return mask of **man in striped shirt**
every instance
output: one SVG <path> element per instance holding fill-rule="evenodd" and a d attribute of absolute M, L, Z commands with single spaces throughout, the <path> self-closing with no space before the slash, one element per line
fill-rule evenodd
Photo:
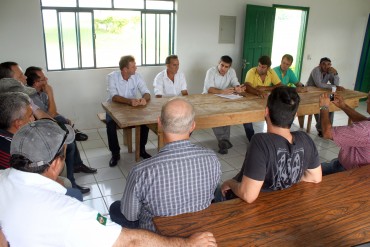
<path fill-rule="evenodd" d="M 122 199 L 113 203 L 110 208 L 110 215 L 112 220 L 121 225 L 126 227 L 147 229 L 152 231 L 156 231 L 152 221 L 153 216 L 170 216 L 202 210 L 208 207 L 214 197 L 214 192 L 219 181 L 221 172 L 220 167 L 220 163 L 215 153 L 208 149 L 192 144 L 189 140 L 190 133 L 194 130 L 195 126 L 194 115 L 195 115 L 193 107 L 183 99 L 174 99 L 167 102 L 162 108 L 161 116 L 158 120 L 158 127 L 163 129 L 164 141 L 166 145 L 162 148 L 158 154 L 149 159 L 143 161 L 133 168 L 128 177 L 124 193 Z"/>

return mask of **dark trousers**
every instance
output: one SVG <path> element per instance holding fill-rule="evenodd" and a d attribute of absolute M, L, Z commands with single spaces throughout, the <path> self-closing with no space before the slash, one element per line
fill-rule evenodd
<path fill-rule="evenodd" d="M 83 163 L 81 157 L 80 158 L 80 153 L 78 149 L 75 141 L 67 145 L 66 156 L 65 160 L 67 171 L 67 178 L 71 181 L 72 185 L 75 185 L 74 171 L 74 167 L 82 164 Z"/>
<path fill-rule="evenodd" d="M 107 114 L 106 115 L 106 119 L 107 135 L 108 139 L 109 149 L 111 151 L 112 155 L 119 155 L 120 151 L 120 149 L 117 134 L 117 126 L 114 120 Z M 141 125 L 140 144 L 140 151 L 144 151 L 145 150 L 145 146 L 147 143 L 149 131 L 149 128 L 145 125 Z"/>
<path fill-rule="evenodd" d="M 135 229 L 139 228 L 139 221 L 131 221 L 127 220 L 125 216 L 122 213 L 120 207 L 121 204 L 120 201 L 114 201 L 116 202 L 112 203 L 109 209 L 109 212 L 111 220 L 116 223 L 122 226 L 123 227 L 128 228 Z"/>
<path fill-rule="evenodd" d="M 255 132 L 254 131 L 253 124 L 251 123 L 244 123 L 243 126 L 247 137 L 249 141 L 250 142 Z"/>
<path fill-rule="evenodd" d="M 75 188 L 67 188 L 67 190 L 66 195 L 71 196 L 69 197 L 75 198 L 80 201 L 82 202 L 83 201 L 83 197 L 81 191 Z"/>
<path fill-rule="evenodd" d="M 317 131 L 322 131 L 321 123 L 320 114 L 314 114 L 314 115 L 316 122 L 316 127 Z M 335 112 L 329 112 L 329 118 L 331 125 L 333 125 L 334 113 Z"/>

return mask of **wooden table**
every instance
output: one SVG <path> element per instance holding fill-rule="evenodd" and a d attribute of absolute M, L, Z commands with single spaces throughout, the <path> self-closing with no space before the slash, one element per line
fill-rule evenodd
<path fill-rule="evenodd" d="M 323 181 L 318 184 L 301 182 L 286 190 L 261 193 L 255 202 L 250 204 L 238 199 L 213 204 L 208 208 L 202 211 L 169 217 L 154 217 L 154 223 L 159 233 L 166 236 L 180 236 L 185 237 L 200 231 L 209 231 L 214 234 L 219 247 L 246 246 L 351 246 L 370 241 L 370 165 L 360 168 L 323 177 Z"/>
<path fill-rule="evenodd" d="M 212 94 L 199 94 L 186 96 L 184 97 L 193 104 L 196 115 L 195 119 L 196 123 L 196 129 L 203 129 L 229 125 L 234 125 L 251 122 L 264 121 L 264 113 L 267 99 L 262 99 L 256 96 L 248 94 L 247 96 L 239 99 L 233 100 L 219 97 Z M 133 107 L 125 104 L 103 102 L 102 106 L 106 112 L 110 115 L 120 128 L 131 127 L 135 126 L 136 154 L 136 160 L 139 160 L 139 155 L 140 125 L 151 124 L 157 123 L 157 119 L 160 115 L 161 107 L 164 103 L 168 101 L 168 98 L 152 98 L 146 106 Z M 312 87 L 307 87 L 309 92 L 300 93 L 301 101 L 297 114 L 301 116 L 319 113 L 319 95 L 329 90 Z M 344 97 L 346 103 L 353 108 L 357 107 L 359 103 L 359 99 L 367 97 L 366 93 L 359 92 L 351 90 L 346 90 L 338 93 Z M 163 140 L 160 129 L 158 132 L 158 147 L 162 147 Z M 340 109 L 331 104 L 330 111 L 338 111 Z"/>

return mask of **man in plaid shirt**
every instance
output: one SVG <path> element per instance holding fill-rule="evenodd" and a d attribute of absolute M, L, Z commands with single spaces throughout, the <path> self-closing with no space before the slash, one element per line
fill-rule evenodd
<path fill-rule="evenodd" d="M 143 161 L 133 168 L 130 172 L 122 199 L 113 203 L 110 207 L 110 216 L 113 221 L 125 227 L 136 228 L 141 228 L 156 231 L 151 218 L 157 216 L 171 216 L 190 212 L 194 212 L 202 210 L 208 207 L 214 197 L 214 192 L 221 176 L 220 163 L 216 155 L 212 150 L 192 144 L 189 140 L 190 134 L 195 129 L 194 112 L 193 107 L 186 101 L 182 99 L 173 99 L 163 105 L 161 115 L 158 121 L 158 127 L 163 130 L 164 141 L 166 145 L 162 148 L 158 154 L 149 159 Z"/>
<path fill-rule="evenodd" d="M 370 164 L 370 119 L 359 113 L 346 104 L 341 95 L 335 94 L 334 101 L 331 102 L 346 113 L 353 123 L 348 126 L 344 126 L 332 127 L 332 126 L 329 120 L 329 111 L 330 99 L 326 93 L 320 96 L 320 116 L 324 139 L 332 139 L 340 148 L 338 158 L 334 159 L 329 163 L 323 163 L 322 166 L 323 175 L 326 175 Z M 367 111 L 370 115 L 370 101 L 368 96 L 367 103 Z"/>

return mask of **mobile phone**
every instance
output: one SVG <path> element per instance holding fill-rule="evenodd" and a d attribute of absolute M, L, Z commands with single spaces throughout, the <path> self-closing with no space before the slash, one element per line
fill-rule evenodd
<path fill-rule="evenodd" d="M 334 94 L 333 93 L 329 95 L 330 101 L 334 101 Z"/>

